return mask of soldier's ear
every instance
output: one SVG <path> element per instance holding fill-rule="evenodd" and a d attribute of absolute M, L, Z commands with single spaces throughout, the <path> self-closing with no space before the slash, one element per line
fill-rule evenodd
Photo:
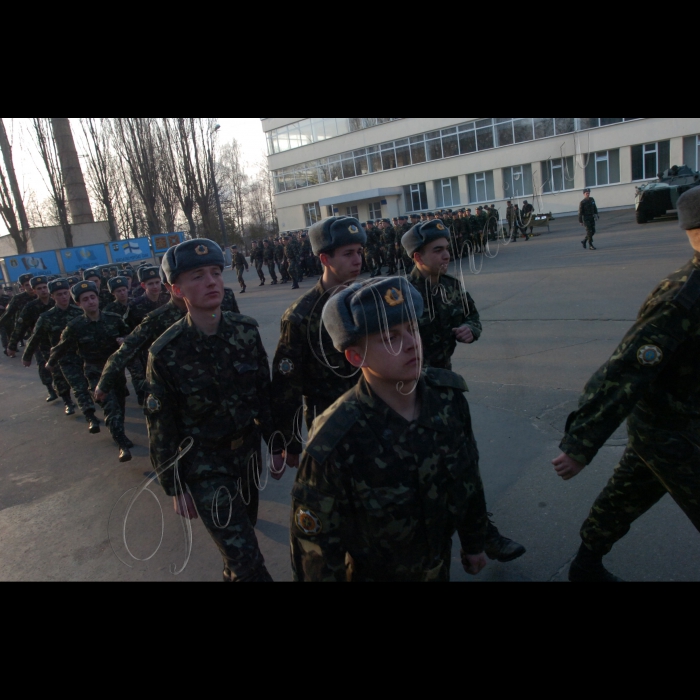
<path fill-rule="evenodd" d="M 173 283 L 171 287 L 172 293 L 175 297 L 181 300 L 184 300 L 185 298 L 181 288 L 177 283 Z"/>
<path fill-rule="evenodd" d="M 357 347 L 351 347 L 345 350 L 345 355 L 347 360 L 351 365 L 355 367 L 360 368 L 364 366 L 365 354 L 361 348 Z"/>

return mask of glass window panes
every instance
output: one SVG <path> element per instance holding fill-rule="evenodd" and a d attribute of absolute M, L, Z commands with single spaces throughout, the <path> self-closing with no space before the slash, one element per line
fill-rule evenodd
<path fill-rule="evenodd" d="M 684 151 L 684 164 L 694 170 L 698 170 L 700 167 L 700 136 L 696 135 L 684 138 L 684 145 L 683 143 Z"/>
<path fill-rule="evenodd" d="M 321 209 L 319 203 L 313 203 L 309 204 L 305 204 L 304 207 L 306 226 L 309 227 L 321 220 Z"/>
<path fill-rule="evenodd" d="M 351 206 L 346 208 L 346 215 L 350 217 L 357 218 L 359 218 L 358 206 Z"/>
<path fill-rule="evenodd" d="M 428 207 L 427 196 L 427 191 L 425 183 L 418 183 L 404 187 L 404 197 L 408 211 L 415 212 L 425 211 Z"/>
<path fill-rule="evenodd" d="M 633 146 L 631 150 L 632 164 L 632 181 L 649 180 L 656 179 L 657 175 L 670 167 L 670 141 L 664 141 L 662 142 Z"/>
<path fill-rule="evenodd" d="M 369 205 L 369 218 L 373 220 L 382 219 L 382 213 L 381 202 L 376 202 Z"/>
<path fill-rule="evenodd" d="M 591 187 L 620 183 L 620 165 L 619 150 L 608 151 L 593 153 L 589 154 L 586 169 L 586 186 Z"/>
<path fill-rule="evenodd" d="M 469 199 L 470 204 L 487 202 L 495 200 L 495 192 L 493 171 L 486 171 L 488 172 L 476 173 L 468 175 Z"/>
<path fill-rule="evenodd" d="M 527 164 L 503 169 L 503 178 L 504 194 L 506 199 L 513 199 L 533 195 L 532 170 L 531 165 Z"/>
<path fill-rule="evenodd" d="M 543 180 L 542 185 L 543 189 L 543 193 L 552 193 L 565 191 L 574 189 L 574 184 L 575 166 L 573 157 L 552 159 L 541 163 L 541 167 Z"/>

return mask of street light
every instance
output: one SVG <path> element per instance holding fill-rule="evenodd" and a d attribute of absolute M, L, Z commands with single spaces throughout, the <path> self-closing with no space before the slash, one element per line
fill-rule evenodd
<path fill-rule="evenodd" d="M 214 148 L 214 137 L 222 127 L 219 123 L 215 124 L 211 133 L 212 145 L 210 152 L 210 164 L 216 204 L 223 241 L 224 253 L 227 264 L 227 266 L 231 264 L 231 252 L 228 245 L 226 226 L 224 220 L 219 193 L 218 187 L 215 174 L 213 154 Z"/>

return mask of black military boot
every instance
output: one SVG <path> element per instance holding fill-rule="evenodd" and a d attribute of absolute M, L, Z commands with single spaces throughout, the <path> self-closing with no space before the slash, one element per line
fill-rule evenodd
<path fill-rule="evenodd" d="M 594 246 L 592 240 L 589 246 L 589 249 L 593 251 L 597 250 L 596 246 L 595 248 Z"/>
<path fill-rule="evenodd" d="M 46 402 L 49 403 L 56 401 L 58 399 L 58 395 L 57 394 L 53 388 L 49 388 L 48 398 L 47 396 Z"/>
<path fill-rule="evenodd" d="M 89 411 L 85 413 L 86 422 L 87 420 L 89 427 L 89 433 L 94 434 L 100 433 L 100 422 L 97 418 L 94 411 Z"/>
<path fill-rule="evenodd" d="M 72 401 L 70 395 L 60 397 L 63 399 L 65 406 L 65 412 L 64 410 L 66 416 L 71 416 L 75 414 L 75 409 L 76 409 L 75 405 Z"/>
<path fill-rule="evenodd" d="M 588 243 L 587 239 L 586 239 L 582 241 L 582 245 L 584 249 L 587 249 L 587 243 Z"/>
<path fill-rule="evenodd" d="M 515 542 L 501 535 L 497 528 L 489 518 L 485 544 L 485 552 L 489 559 L 505 563 L 511 562 L 522 556 L 526 553 L 526 548 L 522 545 Z M 488 513 L 487 515 L 490 519 L 494 514 Z"/>
<path fill-rule="evenodd" d="M 608 571 L 602 564 L 603 555 L 597 554 L 588 549 L 585 545 L 582 545 L 576 558 L 572 563 L 569 572 L 569 581 L 576 583 L 605 583 L 622 582 L 623 580 Z"/>

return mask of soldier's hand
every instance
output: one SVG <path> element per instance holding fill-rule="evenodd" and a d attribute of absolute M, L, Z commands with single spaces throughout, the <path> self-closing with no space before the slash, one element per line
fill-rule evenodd
<path fill-rule="evenodd" d="M 563 453 L 551 463 L 554 465 L 556 473 L 565 481 L 572 479 L 578 475 L 586 466 Z"/>
<path fill-rule="evenodd" d="M 173 497 L 175 512 L 182 517 L 191 520 L 197 519 L 199 518 L 192 498 L 190 494 L 186 493 L 179 496 Z"/>
<path fill-rule="evenodd" d="M 27 368 L 31 367 L 31 360 L 27 361 L 28 360 L 23 360 L 22 363 L 25 368 Z"/>
<path fill-rule="evenodd" d="M 107 394 L 98 388 L 96 388 L 94 392 L 95 400 L 98 402 L 102 402 L 107 398 Z"/>
<path fill-rule="evenodd" d="M 465 572 L 473 576 L 478 575 L 487 565 L 487 561 L 485 553 L 483 553 L 476 555 L 469 555 L 463 552 L 462 553 L 462 562 Z"/>
<path fill-rule="evenodd" d="M 15 358 L 16 356 L 16 351 L 8 348 L 7 351 L 7 356 L 11 358 Z"/>
<path fill-rule="evenodd" d="M 286 471 L 286 462 L 285 458 L 284 453 L 280 453 L 272 456 L 272 465 L 271 474 L 272 478 L 278 481 L 281 480 L 283 476 Z"/>
<path fill-rule="evenodd" d="M 458 342 L 469 344 L 474 342 L 475 338 L 472 330 L 467 326 L 463 326 L 458 328 L 453 329 L 453 332 L 457 338 Z"/>
<path fill-rule="evenodd" d="M 283 453 L 286 460 L 287 465 L 292 468 L 298 468 L 300 461 L 300 455 L 296 455 L 287 452 Z"/>

